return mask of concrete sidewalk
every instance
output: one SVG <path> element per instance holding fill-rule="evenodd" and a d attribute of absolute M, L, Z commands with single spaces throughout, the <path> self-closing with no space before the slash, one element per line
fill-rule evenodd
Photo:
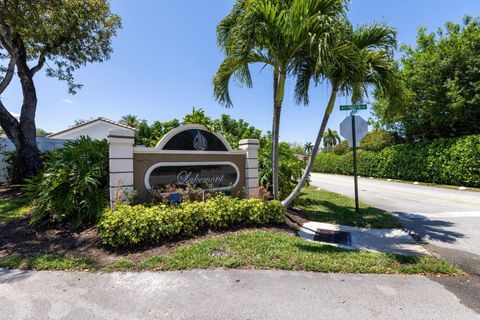
<path fill-rule="evenodd" d="M 311 221 L 302 224 L 302 228 L 298 232 L 299 236 L 307 240 L 314 240 L 316 235 L 317 230 L 341 231 L 351 234 L 351 245 L 336 245 L 334 246 L 350 249 L 363 250 L 386 253 L 391 253 L 412 256 L 427 256 L 431 255 L 423 246 L 419 244 L 406 232 L 400 229 L 370 229 L 347 226 L 316 222 Z M 330 242 L 325 244 L 333 245 Z"/>
<path fill-rule="evenodd" d="M 270 271 L 219 270 L 153 273 L 119 273 L 105 274 L 95 273 L 12 271 L 0 269 L 0 319 L 192 319 L 343 319 L 449 319 L 480 319 L 479 315 L 462 304 L 456 296 L 447 290 L 442 285 L 422 276 L 404 276 L 325 274 L 298 272 Z"/>

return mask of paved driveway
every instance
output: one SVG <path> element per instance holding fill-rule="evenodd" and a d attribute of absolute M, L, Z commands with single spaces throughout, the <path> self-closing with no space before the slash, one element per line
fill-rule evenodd
<path fill-rule="evenodd" d="M 480 274 L 480 193 L 422 186 L 364 178 L 359 179 L 360 200 L 371 205 L 397 214 L 407 228 L 414 231 L 428 242 L 433 250 L 441 255 L 458 263 L 468 271 Z M 353 197 L 353 177 L 322 174 L 312 174 L 312 184 L 323 189 Z"/>
<path fill-rule="evenodd" d="M 480 319 L 479 315 L 461 303 L 457 297 L 442 285 L 422 276 L 343 275 L 307 273 L 303 272 L 219 270 L 155 273 L 116 273 L 110 274 L 53 272 L 9 271 L 0 269 L 0 319 L 7 319 L 177 319 L 289 319 L 340 319 L 344 320 L 353 319 L 466 319 L 471 320 Z"/>

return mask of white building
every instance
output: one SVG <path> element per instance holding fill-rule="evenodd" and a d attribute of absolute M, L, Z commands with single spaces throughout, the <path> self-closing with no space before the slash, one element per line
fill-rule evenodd
<path fill-rule="evenodd" d="M 99 117 L 99 118 L 76 125 L 56 133 L 50 134 L 48 138 L 56 139 L 60 139 L 73 140 L 77 139 L 81 136 L 87 136 L 93 139 L 101 140 L 107 138 L 109 130 L 114 129 L 118 130 L 120 129 L 125 130 L 129 130 L 135 133 L 135 129 L 125 125 L 120 124 L 111 120 L 105 118 Z"/>

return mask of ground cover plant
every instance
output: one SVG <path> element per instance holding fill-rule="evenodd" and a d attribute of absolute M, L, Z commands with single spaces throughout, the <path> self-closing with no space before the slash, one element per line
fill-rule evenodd
<path fill-rule="evenodd" d="M 358 217 L 355 213 L 355 205 L 353 199 L 335 193 L 324 191 L 320 191 L 313 187 L 309 187 L 302 190 L 296 207 L 306 220 L 360 227 L 371 228 L 402 228 L 401 224 L 396 217 L 385 211 L 362 203 L 360 206 L 361 213 Z"/>

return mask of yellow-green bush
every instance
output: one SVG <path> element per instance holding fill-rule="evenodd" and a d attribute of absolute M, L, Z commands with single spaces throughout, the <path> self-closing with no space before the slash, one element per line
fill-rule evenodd
<path fill-rule="evenodd" d="M 190 236 L 201 230 L 225 230 L 233 227 L 278 224 L 284 222 L 284 209 L 279 201 L 265 201 L 258 199 L 240 199 L 222 196 L 204 202 L 189 202 L 171 206 L 162 204 L 149 206 L 145 205 L 121 205 L 115 210 L 106 210 L 98 226 L 103 243 L 113 247 L 130 247 L 147 243 L 156 243 L 178 237 Z"/>

